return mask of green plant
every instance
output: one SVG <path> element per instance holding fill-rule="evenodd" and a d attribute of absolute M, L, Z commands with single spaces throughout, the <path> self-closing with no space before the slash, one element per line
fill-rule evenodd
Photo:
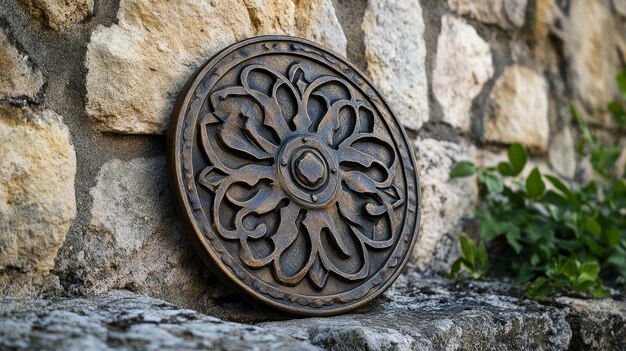
<path fill-rule="evenodd" d="M 461 266 L 474 278 L 480 278 L 487 272 L 492 275 L 509 275 L 528 285 L 528 294 L 534 296 L 544 296 L 556 291 L 569 291 L 588 294 L 597 297 L 607 295 L 601 280 L 626 282 L 626 182 L 615 165 L 621 151 L 617 141 L 607 144 L 601 143 L 582 120 L 575 106 L 570 104 L 571 111 L 581 130 L 582 137 L 576 151 L 582 156 L 588 156 L 592 167 L 599 177 L 580 186 L 570 185 L 557 177 L 543 174 L 536 166 L 524 177 L 520 176 L 527 165 L 528 155 L 521 144 L 512 144 L 508 151 L 508 160 L 493 167 L 480 168 L 468 161 L 462 161 L 453 166 L 451 177 L 464 177 L 477 175 L 481 205 L 475 214 L 480 221 L 479 232 L 479 247 L 488 246 L 496 255 L 492 255 L 492 268 L 477 261 L 476 249 L 463 235 L 460 240 L 462 255 L 452 268 L 452 273 L 458 276 Z M 624 106 L 617 102 L 611 102 L 609 109 L 620 128 L 624 128 L 626 117 Z M 618 83 L 626 100 L 626 70 L 618 76 Z M 472 245 L 474 253 L 469 249 L 462 249 Z"/>
<path fill-rule="evenodd" d="M 602 284 L 598 276 L 600 271 L 600 267 L 597 261 L 588 261 L 583 263 L 572 257 L 566 258 L 562 256 L 549 263 L 546 269 L 546 276 L 537 278 L 533 283 L 528 286 L 528 292 L 530 296 L 539 297 L 544 297 L 548 294 L 554 291 L 568 291 L 585 292 L 594 297 L 606 297 L 607 293 Z"/>
<path fill-rule="evenodd" d="M 464 235 L 460 235 L 459 240 L 462 256 L 457 259 L 453 264 L 451 270 L 451 277 L 458 277 L 462 265 L 466 272 L 474 279 L 481 279 L 485 273 L 489 270 L 490 266 L 488 260 L 486 248 L 482 241 L 478 245 L 474 245 L 468 237 Z"/>

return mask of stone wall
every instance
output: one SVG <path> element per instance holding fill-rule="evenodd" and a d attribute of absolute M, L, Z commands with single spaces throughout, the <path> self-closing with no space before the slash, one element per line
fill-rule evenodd
<path fill-rule="evenodd" d="M 615 127 L 607 116 L 606 103 L 618 94 L 613 78 L 626 61 L 626 6 L 624 0 L 288 0 L 172 1 L 150 0 L 0 0 L 0 295 L 98 294 L 123 288 L 190 308 L 216 311 L 228 292 L 210 277 L 180 233 L 179 224 L 172 207 L 165 174 L 165 134 L 174 99 L 191 73 L 219 49 L 245 38 L 265 34 L 287 34 L 311 39 L 344 55 L 366 73 L 385 94 L 414 141 L 423 194 L 421 231 L 409 269 L 432 273 L 446 272 L 457 253 L 456 237 L 470 221 L 477 196 L 476 185 L 463 180 L 449 180 L 450 166 L 463 158 L 489 164 L 501 159 L 507 143 L 522 142 L 532 151 L 533 163 L 572 182 L 588 176 L 588 166 L 573 153 L 579 135 L 566 106 L 569 100 L 577 101 L 590 125 L 609 134 Z"/>

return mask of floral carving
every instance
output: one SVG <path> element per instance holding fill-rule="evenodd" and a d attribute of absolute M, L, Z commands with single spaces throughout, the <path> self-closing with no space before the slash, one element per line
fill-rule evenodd
<path fill-rule="evenodd" d="M 284 72 L 262 65 L 248 65 L 240 71 L 237 85 L 218 88 L 208 97 L 199 122 L 201 147 L 209 165 L 198 174 L 198 183 L 212 193 L 210 219 L 213 229 L 224 239 L 237 243 L 239 259 L 248 268 L 269 267 L 276 282 L 288 286 L 299 285 L 306 277 L 318 290 L 324 287 L 330 274 L 345 281 L 361 281 L 370 275 L 370 254 L 391 248 L 397 240 L 403 214 L 396 212 L 406 199 L 396 175 L 400 167 L 394 141 L 375 110 L 361 99 L 351 84 L 335 76 L 311 73 L 306 63 L 294 63 Z"/>

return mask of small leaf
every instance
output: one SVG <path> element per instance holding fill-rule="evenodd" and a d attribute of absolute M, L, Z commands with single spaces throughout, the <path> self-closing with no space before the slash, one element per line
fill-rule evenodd
<path fill-rule="evenodd" d="M 457 258 L 453 263 L 451 267 L 451 269 L 450 273 L 454 275 L 455 274 L 456 274 L 460 271 L 461 263 L 461 258 Z"/>
<path fill-rule="evenodd" d="M 526 181 L 526 192 L 530 198 L 536 199 L 540 197 L 544 193 L 545 189 L 545 184 L 540 173 L 539 168 L 535 167 L 528 177 Z"/>
<path fill-rule="evenodd" d="M 562 182 L 559 178 L 549 175 L 545 175 L 545 178 L 556 188 L 571 202 L 575 202 L 576 198 L 574 194 L 565 183 Z"/>
<path fill-rule="evenodd" d="M 481 270 L 485 271 L 487 270 L 489 265 L 488 262 L 488 257 L 486 249 L 484 242 L 481 241 L 478 248 L 477 255 L 478 262 L 481 269 Z"/>
<path fill-rule="evenodd" d="M 589 279 L 594 280 L 597 278 L 600 271 L 600 266 L 598 262 L 594 260 L 592 261 L 587 261 L 583 263 L 582 264 L 580 268 L 581 274 L 581 276 L 586 275 Z"/>
<path fill-rule="evenodd" d="M 513 176 L 518 175 L 524 168 L 526 164 L 528 156 L 525 149 L 522 145 L 518 143 L 514 143 L 509 147 L 508 151 L 508 155 L 509 161 L 512 166 L 512 169 L 514 173 Z"/>
<path fill-rule="evenodd" d="M 624 106 L 614 101 L 608 104 L 608 109 L 611 114 L 613 118 L 619 126 L 623 128 L 626 127 L 626 112 Z"/>
<path fill-rule="evenodd" d="M 548 292 L 552 289 L 550 282 L 544 277 L 538 277 L 533 283 L 528 286 L 527 291 L 528 295 L 532 297 L 539 298 L 544 298 Z"/>
<path fill-rule="evenodd" d="M 497 165 L 497 169 L 500 174 L 504 176 L 512 176 L 516 175 L 514 171 L 512 165 L 507 162 L 501 162 Z"/>
<path fill-rule="evenodd" d="M 615 227 L 612 227 L 605 231 L 605 237 L 608 244 L 611 248 L 613 248 L 617 246 L 621 237 L 621 233 L 619 229 Z"/>
<path fill-rule="evenodd" d="M 626 99 L 626 69 L 617 74 L 616 79 L 617 85 L 621 93 L 623 98 Z"/>
<path fill-rule="evenodd" d="M 502 192 L 504 188 L 502 181 L 497 177 L 493 175 L 489 174 L 480 174 L 479 179 L 487 188 L 490 193 L 494 194 L 498 194 Z"/>
<path fill-rule="evenodd" d="M 460 235 L 459 239 L 460 241 L 461 250 L 464 258 L 465 258 L 473 264 L 475 260 L 475 252 L 476 250 L 474 246 L 468 237 L 464 235 Z"/>
<path fill-rule="evenodd" d="M 569 203 L 569 201 L 564 197 L 562 195 L 551 190 L 549 190 L 543 195 L 545 196 L 541 199 L 544 201 L 551 204 L 556 206 L 559 208 L 564 208 L 568 207 Z"/>
<path fill-rule="evenodd" d="M 515 227 L 511 227 L 505 234 L 506 239 L 508 244 L 512 247 L 516 254 L 520 254 L 522 252 L 523 248 L 521 244 L 519 243 L 520 235 L 519 228 Z"/>
<path fill-rule="evenodd" d="M 536 254 L 532 254 L 534 255 L 531 255 L 530 261 L 533 266 L 537 266 L 540 262 L 540 257 Z"/>
<path fill-rule="evenodd" d="M 576 147 L 576 151 L 577 155 L 582 156 L 586 155 L 585 154 L 586 140 L 582 138 L 581 138 L 578 143 Z"/>
<path fill-rule="evenodd" d="M 591 133 L 586 124 L 579 113 L 574 103 L 570 102 L 569 104 L 570 110 L 574 118 L 577 122 L 585 140 L 591 144 L 592 148 L 595 148 L 596 143 L 596 139 L 594 135 Z"/>
<path fill-rule="evenodd" d="M 455 164 L 452 170 L 450 175 L 452 178 L 467 177 L 475 174 L 476 170 L 476 169 L 473 163 L 469 161 L 460 161 Z"/>
<path fill-rule="evenodd" d="M 614 254 L 607 259 L 606 263 L 622 269 L 619 270 L 623 270 L 626 269 L 626 257 L 618 254 Z"/>
<path fill-rule="evenodd" d="M 497 225 L 497 224 L 489 212 L 483 209 L 476 210 L 477 217 L 481 219 L 480 226 L 480 233 L 479 235 L 481 240 L 490 241 L 494 240 L 498 236 L 501 234 Z"/>
<path fill-rule="evenodd" d="M 582 217 L 583 223 L 583 228 L 594 236 L 594 237 L 599 238 L 601 234 L 602 230 L 601 226 L 600 225 L 597 221 L 597 220 L 588 215 L 584 213 L 583 213 Z"/>

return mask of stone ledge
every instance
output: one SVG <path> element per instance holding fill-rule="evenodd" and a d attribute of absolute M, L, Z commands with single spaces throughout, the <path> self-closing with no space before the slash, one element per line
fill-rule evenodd
<path fill-rule="evenodd" d="M 414 274 L 400 281 L 378 301 L 357 313 L 327 318 L 314 318 L 295 321 L 267 322 L 259 325 L 277 333 L 281 332 L 309 342 L 328 350 L 349 350 L 353 349 L 376 350 L 505 350 L 563 350 L 568 348 L 572 332 L 566 320 L 566 313 L 558 308 L 541 305 L 532 301 L 501 294 L 505 292 L 514 295 L 518 292 L 504 284 L 481 284 L 470 286 L 440 279 L 424 279 Z"/>
<path fill-rule="evenodd" d="M 254 326 L 223 321 L 192 310 L 178 308 L 166 302 L 124 291 L 119 291 L 98 297 L 57 300 L 0 298 L 0 349 L 96 349 L 109 350 L 132 349 L 193 349 L 236 350 L 253 348 L 257 350 L 362 350 L 511 350 L 526 349 L 549 350 L 626 350 L 626 302 L 619 300 L 587 300 L 563 297 L 542 304 L 522 298 L 518 286 L 496 282 L 458 282 L 410 274 L 403 277 L 382 297 L 369 306 L 349 314 L 326 318 L 311 318 L 263 322 Z M 277 317 L 268 314 L 268 319 Z"/>
<path fill-rule="evenodd" d="M 0 298 L 0 349 L 19 350 L 188 350 L 196 349 L 209 350 L 237 350 L 254 348 L 256 350 L 318 350 L 314 346 L 287 336 L 279 335 L 253 326 L 223 321 L 192 310 L 180 309 L 164 301 L 150 298 L 125 291 L 117 291 L 100 297 L 71 299 L 50 301 L 39 299 Z"/>

